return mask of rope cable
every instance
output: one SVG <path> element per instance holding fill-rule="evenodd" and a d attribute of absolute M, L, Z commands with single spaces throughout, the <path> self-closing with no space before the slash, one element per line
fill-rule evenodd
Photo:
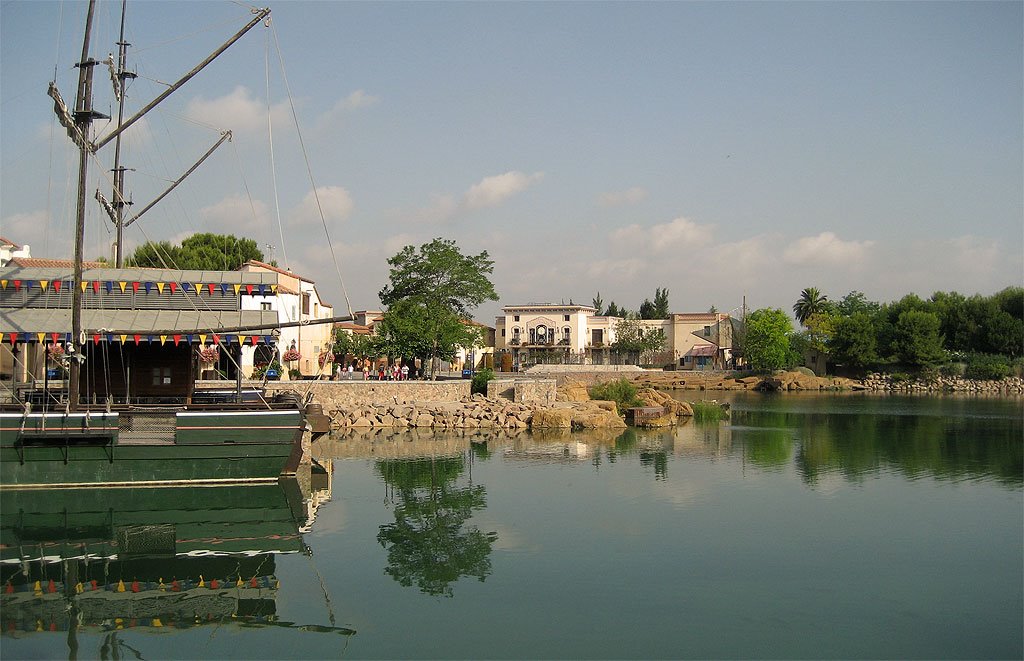
<path fill-rule="evenodd" d="M 290 270 L 290 265 L 287 255 L 286 245 L 284 239 L 283 226 L 281 216 L 274 152 L 273 123 L 271 100 L 269 55 L 270 51 L 270 36 L 267 32 L 265 43 L 265 78 L 267 101 L 267 113 L 269 153 L 274 203 L 284 266 L 285 270 Z"/>

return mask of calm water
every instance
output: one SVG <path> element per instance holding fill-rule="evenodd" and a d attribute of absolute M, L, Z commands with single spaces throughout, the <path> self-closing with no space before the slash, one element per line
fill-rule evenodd
<path fill-rule="evenodd" d="M 1020 400 L 745 394 L 734 397 L 731 421 L 665 431 L 532 436 L 393 433 L 331 439 L 317 448 L 332 471 L 270 493 L 203 493 L 196 502 L 177 496 L 112 498 L 108 526 L 96 512 L 67 515 L 69 503 L 32 507 L 4 496 L 5 553 L 19 534 L 21 557 L 32 557 L 31 542 L 64 527 L 64 558 L 81 552 L 83 539 L 101 557 L 104 533 L 120 546 L 120 557 L 95 560 L 75 576 L 102 574 L 99 593 L 79 596 L 81 626 L 69 627 L 68 598 L 46 593 L 49 578 L 60 593 L 74 561 L 4 564 L 4 580 L 21 591 L 40 578 L 43 597 L 20 591 L 4 595 L 2 650 L 3 658 L 575 658 L 1021 658 L 1024 653 L 1024 424 Z M 140 541 L 129 555 L 130 531 L 148 531 L 147 544 L 156 546 L 172 520 L 171 549 L 147 554 Z M 220 590 L 197 589 L 198 574 L 220 577 Z M 181 593 L 165 589 L 171 572 L 183 583 Z M 60 556 L 56 545 L 34 555 Z M 106 511 L 104 501 L 81 509 Z"/>

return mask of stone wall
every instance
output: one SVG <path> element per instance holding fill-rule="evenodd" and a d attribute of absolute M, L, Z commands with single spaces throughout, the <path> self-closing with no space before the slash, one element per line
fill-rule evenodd
<path fill-rule="evenodd" d="M 501 398 L 520 403 L 549 403 L 555 401 L 557 387 L 555 379 L 491 379 L 487 385 L 487 397 L 493 399 Z"/>
<path fill-rule="evenodd" d="M 403 402 L 457 402 L 470 395 L 471 384 L 469 380 L 424 381 L 413 380 L 409 381 L 314 381 L 268 382 L 266 387 L 269 396 L 281 390 L 293 391 L 303 395 L 308 392 L 312 393 L 314 402 L 322 405 L 325 412 L 337 409 L 349 409 L 386 402 L 396 403 Z"/>

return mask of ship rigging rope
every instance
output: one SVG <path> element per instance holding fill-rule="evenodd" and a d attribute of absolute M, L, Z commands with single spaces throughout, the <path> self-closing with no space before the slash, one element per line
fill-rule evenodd
<path fill-rule="evenodd" d="M 268 138 L 270 165 L 275 210 L 283 261 L 286 269 L 290 271 L 290 264 L 288 258 L 281 217 L 275 158 L 274 154 L 273 123 L 270 84 L 270 67 L 269 60 L 270 46 L 269 31 L 265 35 L 264 63 L 265 67 L 265 77 L 267 112 Z"/>
<path fill-rule="evenodd" d="M 317 207 L 323 227 L 338 279 L 342 289 L 349 315 L 354 316 L 351 304 L 330 235 L 311 167 L 308 154 L 299 124 L 293 97 L 291 93 L 280 45 L 273 22 L 269 26 L 273 34 L 274 42 L 280 65 L 282 77 L 285 87 L 293 120 Z"/>

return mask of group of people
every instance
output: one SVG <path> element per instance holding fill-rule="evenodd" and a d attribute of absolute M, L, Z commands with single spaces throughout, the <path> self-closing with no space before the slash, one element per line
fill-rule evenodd
<path fill-rule="evenodd" d="M 410 367 L 406 364 L 379 365 L 375 370 L 369 361 L 364 361 L 361 367 L 363 380 L 382 380 L 403 381 L 410 379 Z M 360 367 L 355 363 L 351 363 L 346 366 L 338 365 L 335 372 L 335 380 L 352 380 Z"/>

